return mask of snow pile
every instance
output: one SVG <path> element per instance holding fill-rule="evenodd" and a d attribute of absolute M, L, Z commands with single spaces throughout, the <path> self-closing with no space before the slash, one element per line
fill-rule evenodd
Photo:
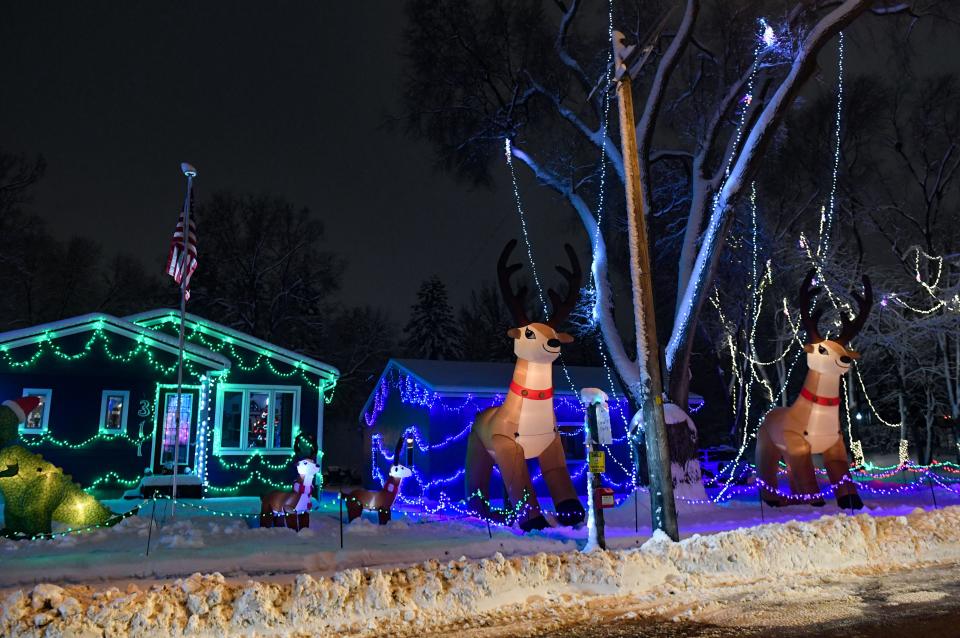
<path fill-rule="evenodd" d="M 229 582 L 221 574 L 199 575 L 144 589 L 132 584 L 124 591 L 114 588 L 98 591 L 88 586 L 59 587 L 45 584 L 12 593 L 4 600 L 0 617 L 0 636 L 113 636 L 332 635 L 351 633 L 361 635 L 413 635 L 435 625 L 472 624 L 478 615 L 500 609 L 530 610 L 563 604 L 592 595 L 629 595 L 652 599 L 668 596 L 676 585 L 707 588 L 772 577 L 835 572 L 845 569 L 884 568 L 960 559 L 960 506 L 929 512 L 919 510 L 907 516 L 883 517 L 835 515 L 815 521 L 768 525 L 690 538 L 675 544 L 659 533 L 638 549 L 609 552 L 548 554 L 509 558 L 500 554 L 481 560 L 428 561 L 414 566 L 384 570 L 347 569 L 327 577 L 297 576 L 293 582 Z"/>

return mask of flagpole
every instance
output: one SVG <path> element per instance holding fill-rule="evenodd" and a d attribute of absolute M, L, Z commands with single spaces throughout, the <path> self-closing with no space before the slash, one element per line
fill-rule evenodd
<path fill-rule="evenodd" d="M 172 484 L 172 500 L 171 517 L 175 517 L 175 512 L 177 496 L 177 480 L 179 464 L 179 448 L 181 425 L 181 410 L 185 331 L 186 288 L 188 279 L 185 272 L 189 265 L 190 217 L 190 209 L 193 179 L 197 174 L 196 168 L 187 163 L 181 163 L 181 169 L 187 178 L 187 187 L 183 211 L 184 221 L 183 232 L 182 253 L 180 261 L 181 272 L 180 293 L 180 324 L 179 329 L 178 352 L 177 394 L 176 407 L 176 425 L 174 445 L 174 462 Z"/>

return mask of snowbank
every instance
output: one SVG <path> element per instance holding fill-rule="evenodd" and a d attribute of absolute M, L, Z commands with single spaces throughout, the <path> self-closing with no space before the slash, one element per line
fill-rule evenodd
<path fill-rule="evenodd" d="M 137 637 L 254 635 L 412 635 L 432 626 L 471 622 L 478 614 L 505 607 L 531 610 L 594 595 L 630 595 L 648 598 L 669 597 L 671 587 L 680 582 L 700 588 L 718 587 L 744 581 L 853 569 L 884 569 L 960 559 L 960 506 L 888 517 L 834 515 L 814 521 L 767 525 L 689 538 L 675 544 L 658 534 L 638 549 L 586 554 L 576 552 L 507 558 L 500 554 L 485 560 L 428 561 L 414 566 L 384 570 L 347 569 L 327 577 L 297 576 L 292 583 L 255 582 L 231 583 L 218 573 L 191 577 L 143 589 L 132 583 L 124 592 L 116 588 L 99 591 L 88 586 L 61 587 L 45 584 L 10 593 L 1 605 L 0 634 L 7 636 L 126 636 Z"/>

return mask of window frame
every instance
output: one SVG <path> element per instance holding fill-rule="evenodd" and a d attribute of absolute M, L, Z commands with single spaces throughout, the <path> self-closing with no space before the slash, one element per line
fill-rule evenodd
<path fill-rule="evenodd" d="M 240 384 L 224 383 L 217 386 L 217 403 L 215 423 L 214 454 L 219 455 L 244 456 L 263 455 L 277 455 L 288 456 L 294 452 L 294 444 L 297 434 L 300 430 L 301 386 L 256 384 Z M 251 393 L 266 393 L 270 395 L 268 407 L 267 426 L 267 441 L 271 446 L 274 438 L 275 407 L 277 403 L 275 399 L 276 393 L 290 393 L 294 395 L 291 425 L 290 447 L 270 447 L 254 448 L 248 447 L 249 405 Z M 240 447 L 226 447 L 222 445 L 224 406 L 224 400 L 226 392 L 238 392 L 242 394 L 241 403 L 244 408 L 240 425 Z"/>
<path fill-rule="evenodd" d="M 52 401 L 53 388 L 22 388 L 21 398 L 31 396 L 43 396 L 43 410 L 41 418 L 41 429 L 26 428 L 26 424 L 30 414 L 25 415 L 24 421 L 18 424 L 18 433 L 21 435 L 25 434 L 30 435 L 43 435 L 49 433 L 49 420 L 50 408 Z"/>
<path fill-rule="evenodd" d="M 199 421 L 198 401 L 194 402 L 193 389 L 183 385 L 183 390 L 180 394 L 184 397 L 189 396 L 191 403 L 188 415 L 187 439 L 185 443 L 185 456 L 178 459 L 178 466 L 190 466 L 191 447 L 194 439 L 191 429 L 196 425 L 192 422 L 195 410 Z M 161 467 L 165 462 L 163 457 L 164 439 L 166 432 L 166 422 L 168 399 L 172 397 L 176 399 L 178 394 L 175 388 L 171 389 L 165 389 L 162 393 L 162 405 L 158 407 L 158 415 L 159 419 L 158 430 L 160 439 L 159 452 Z M 166 462 L 173 464 L 173 459 L 169 458 Z M 174 447 L 178 446 L 178 441 L 174 442 Z"/>
<path fill-rule="evenodd" d="M 126 434 L 129 411 L 130 392 L 127 390 L 102 390 L 99 423 L 99 433 L 114 435 Z M 112 396 L 123 396 L 123 406 L 121 416 L 121 426 L 119 430 L 106 427 L 107 407 L 108 398 Z"/>

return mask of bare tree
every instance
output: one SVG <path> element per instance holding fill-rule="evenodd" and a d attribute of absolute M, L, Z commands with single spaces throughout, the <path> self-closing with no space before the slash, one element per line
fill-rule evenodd
<path fill-rule="evenodd" d="M 258 337 L 293 348 L 308 348 L 329 320 L 332 296 L 338 287 L 343 264 L 330 253 L 322 249 L 323 225 L 306 209 L 296 209 L 283 199 L 264 196 L 237 196 L 221 192 L 196 206 L 196 215 L 202 264 L 194 278 L 191 305 L 198 313 Z"/>
<path fill-rule="evenodd" d="M 816 70 L 817 56 L 838 33 L 863 14 L 922 16 L 931 10 L 928 3 L 877 3 L 866 0 L 824 0 L 772 3 L 767 12 L 781 16 L 766 39 L 758 40 L 753 3 L 686 1 L 682 12 L 672 13 L 669 3 L 645 2 L 628 5 L 616 18 L 617 26 L 637 42 L 636 57 L 627 61 L 641 107 L 637 135 L 646 208 L 655 215 L 666 208 L 682 211 L 675 318 L 666 351 L 670 398 L 685 406 L 689 388 L 688 368 L 697 323 L 714 279 L 737 202 L 806 81 Z M 512 156 L 527 166 L 540 182 L 566 198 L 595 249 L 593 267 L 597 320 L 612 361 L 636 400 L 642 399 L 642 362 L 632 361 L 617 330 L 609 281 L 607 235 L 599 228 L 591 204 L 597 196 L 600 152 L 616 179 L 623 180 L 623 160 L 605 123 L 608 44 L 603 38 L 605 15 L 590 14 L 582 2 L 556 0 L 550 12 L 541 3 L 412 2 L 407 42 L 410 72 L 405 94 L 409 129 L 435 143 L 442 166 L 479 182 L 489 181 L 489 166 L 509 139 Z M 674 180 L 683 177 L 687 196 L 679 196 Z"/>

